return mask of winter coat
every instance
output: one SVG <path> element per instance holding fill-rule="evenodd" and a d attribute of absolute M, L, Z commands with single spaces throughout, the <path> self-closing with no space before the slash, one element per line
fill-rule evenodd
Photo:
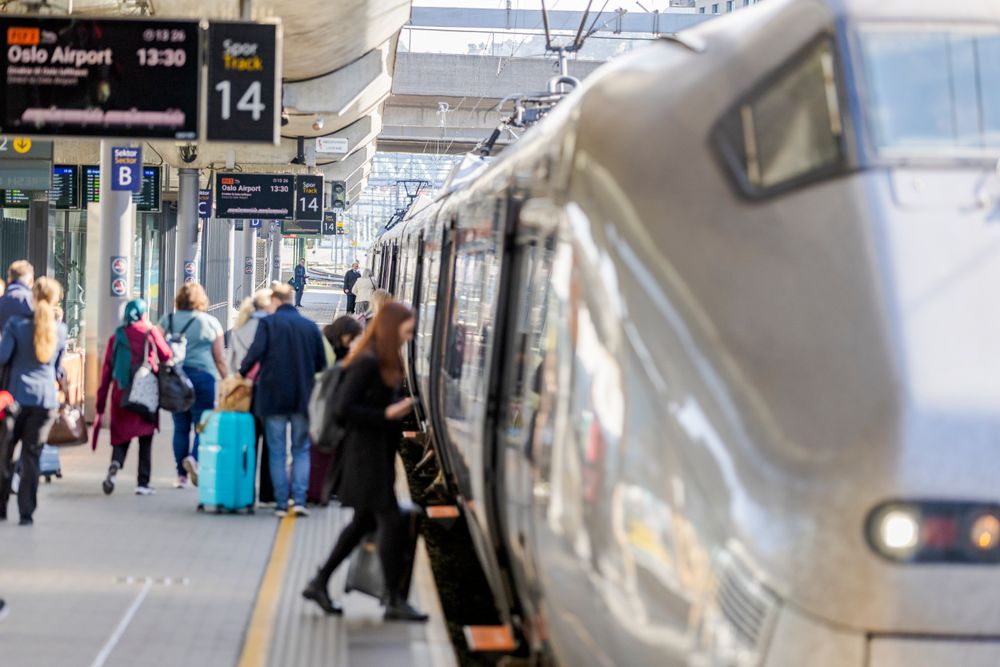
<path fill-rule="evenodd" d="M 113 366 L 115 335 L 112 335 L 107 345 L 101 377 L 97 393 L 96 408 L 98 414 L 104 413 L 110 391 L 111 404 L 110 409 L 110 420 L 111 444 L 116 445 L 126 444 L 134 438 L 153 435 L 158 429 L 158 420 L 154 422 L 147 421 L 136 412 L 121 407 L 123 393 L 112 376 Z M 141 364 L 147 333 L 151 333 L 149 360 L 154 370 L 158 370 L 159 364 L 170 359 L 172 354 L 170 349 L 159 330 L 146 323 L 138 322 L 125 327 L 125 332 L 131 349 L 132 369 L 137 368 Z"/>
<path fill-rule="evenodd" d="M 375 292 L 374 280 L 372 276 L 361 276 L 355 283 L 352 289 L 352 293 L 356 296 L 356 301 L 362 303 L 371 301 L 372 294 Z"/>
<path fill-rule="evenodd" d="M 2 332 L 7 323 L 12 319 L 18 317 L 31 317 L 33 312 L 33 301 L 31 289 L 19 282 L 12 282 L 7 288 L 5 293 L 0 298 L 0 332 Z"/>
<path fill-rule="evenodd" d="M 15 317 L 8 322 L 0 338 L 0 366 L 8 365 L 10 374 L 7 389 L 22 407 L 40 407 L 50 409 L 58 407 L 56 388 L 57 379 L 63 377 L 62 360 L 67 345 L 67 327 L 62 323 L 57 324 L 57 343 L 55 352 L 48 362 L 43 363 L 39 361 L 35 353 L 34 342 L 34 319 L 27 317 Z"/>
<path fill-rule="evenodd" d="M 332 405 L 333 414 L 346 427 L 346 435 L 332 471 L 333 491 L 343 505 L 360 510 L 383 511 L 395 509 L 399 506 L 394 492 L 395 480 L 395 459 L 402 432 L 402 420 L 388 420 L 385 416 L 385 408 L 401 396 L 400 387 L 389 387 L 384 384 L 377 361 L 372 354 L 361 354 L 346 367 Z"/>
<path fill-rule="evenodd" d="M 253 413 L 262 418 L 274 415 L 306 415 L 316 373 L 326 368 L 326 357 L 321 333 L 315 323 L 302 316 L 292 305 L 284 304 L 272 315 L 259 321 L 254 341 L 240 367 L 240 374 L 245 377 L 257 362 L 261 364 L 254 388 Z"/>

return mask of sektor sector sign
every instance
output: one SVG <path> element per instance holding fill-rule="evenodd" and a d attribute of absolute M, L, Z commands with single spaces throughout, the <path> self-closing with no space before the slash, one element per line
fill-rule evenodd
<path fill-rule="evenodd" d="M 147 20 L 50 18 L 6 16 L 0 19 L 0 43 L 4 49 L 0 64 L 0 81 L 5 86 L 0 117 L 0 130 L 24 134 L 179 139 L 196 139 L 198 128 L 199 56 L 199 25 L 197 21 L 151 21 Z"/>

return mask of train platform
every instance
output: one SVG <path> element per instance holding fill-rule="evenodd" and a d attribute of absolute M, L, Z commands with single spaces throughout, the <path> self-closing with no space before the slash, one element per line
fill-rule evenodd
<path fill-rule="evenodd" d="M 196 489 L 173 490 L 172 424 L 169 415 L 161 415 L 161 430 L 154 443 L 153 480 L 155 496 L 134 496 L 137 453 L 134 445 L 112 496 L 105 496 L 100 487 L 111 455 L 107 431 L 102 432 L 96 453 L 87 446 L 62 449 L 62 478 L 41 485 L 34 527 L 26 528 L 9 521 L 0 525 L 0 596 L 7 600 L 11 614 L 0 623 L 0 665 L 35 667 L 105 667 L 142 665 L 146 667 L 305 667 L 337 665 L 416 665 L 446 667 L 456 664 L 427 557 L 421 541 L 410 600 L 432 616 L 426 626 L 383 622 L 378 601 L 358 593 L 342 595 L 346 566 L 339 569 L 329 588 L 346 610 L 343 617 L 328 617 L 298 595 L 348 519 L 350 511 L 336 506 L 312 509 L 309 518 L 277 520 L 268 507 L 259 507 L 255 515 L 198 514 Z M 305 293 L 304 313 L 323 323 L 336 311 L 336 291 L 316 289 Z M 399 471 L 400 495 L 406 494 L 405 476 Z"/>

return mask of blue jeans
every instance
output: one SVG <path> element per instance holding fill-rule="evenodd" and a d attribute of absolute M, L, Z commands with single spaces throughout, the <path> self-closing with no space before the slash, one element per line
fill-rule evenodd
<path fill-rule="evenodd" d="M 198 458 L 199 435 L 195 432 L 193 449 L 191 445 L 191 431 L 201 420 L 204 412 L 213 409 L 215 404 L 215 391 L 216 379 L 212 374 L 202 370 L 184 367 L 185 372 L 194 386 L 195 392 L 195 401 L 190 410 L 180 413 L 173 413 L 174 428 L 173 447 L 178 476 L 187 476 L 182 464 L 183 460 L 189 455 L 196 459 Z"/>
<path fill-rule="evenodd" d="M 269 456 L 269 466 L 277 509 L 287 509 L 289 497 L 289 483 L 286 438 L 287 428 L 290 423 L 292 440 L 291 445 L 292 460 L 291 473 L 291 495 L 297 505 L 305 506 L 310 470 L 310 447 L 308 435 L 308 416 L 293 413 L 292 415 L 272 415 L 264 418 L 266 440 Z"/>

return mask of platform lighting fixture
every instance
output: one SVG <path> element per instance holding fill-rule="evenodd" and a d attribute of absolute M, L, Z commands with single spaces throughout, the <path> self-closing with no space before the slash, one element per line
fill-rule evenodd
<path fill-rule="evenodd" d="M 973 502 L 925 500 L 927 501 L 893 501 L 876 507 L 869 516 L 867 527 L 869 543 L 876 552 L 887 559 L 900 563 L 933 563 L 1000 564 L 1000 505 Z"/>

